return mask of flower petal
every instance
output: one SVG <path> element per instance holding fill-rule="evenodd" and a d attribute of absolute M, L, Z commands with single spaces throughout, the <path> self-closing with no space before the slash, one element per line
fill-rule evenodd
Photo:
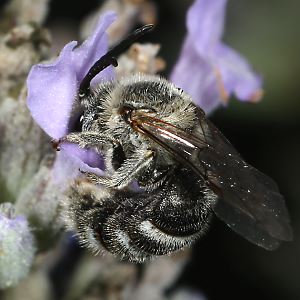
<path fill-rule="evenodd" d="M 55 139 L 59 139 L 72 131 L 72 124 L 76 123 L 79 116 L 78 105 L 76 104 L 78 87 L 83 78 L 94 63 L 107 52 L 108 43 L 105 31 L 116 18 L 116 14 L 112 12 L 107 12 L 100 20 L 92 36 L 79 47 L 74 49 L 77 44 L 76 42 L 72 42 L 66 45 L 58 58 L 52 64 L 40 64 L 32 67 L 27 81 L 28 91 L 28 106 L 34 119 L 46 133 Z M 80 171 L 91 172 L 100 175 L 104 175 L 104 165 L 102 156 L 91 149 L 82 149 L 77 145 L 64 143 L 60 146 L 61 150 L 57 156 L 54 167 L 53 180 L 63 186 L 67 181 L 80 175 Z M 96 83 L 104 79 L 112 79 L 113 75 L 112 70 L 108 68 L 96 76 L 92 82 Z"/>
<path fill-rule="evenodd" d="M 224 44 L 219 44 L 216 50 L 215 62 L 220 73 L 225 89 L 229 94 L 234 93 L 238 99 L 245 101 L 248 100 L 253 101 L 257 101 L 261 95 L 262 77 L 256 74 L 255 74 L 251 67 L 245 58 L 238 54 L 236 51 Z"/>
<path fill-rule="evenodd" d="M 74 67 L 71 59 L 72 49 L 76 46 L 77 42 L 69 42 L 63 49 L 57 60 L 51 64 L 39 64 L 32 67 L 27 80 L 28 93 L 27 104 L 32 116 L 42 129 L 51 137 L 57 139 L 67 134 L 70 115 L 77 91 L 76 76 Z"/>
<path fill-rule="evenodd" d="M 107 51 L 108 42 L 105 32 L 109 25 L 113 22 L 116 17 L 115 13 L 109 12 L 104 15 L 99 22 L 97 27 L 92 36 L 79 47 L 73 50 L 78 42 L 71 42 L 64 47 L 59 57 L 52 64 L 39 64 L 32 67 L 27 80 L 28 92 L 28 97 L 27 101 L 29 109 L 34 119 L 47 134 L 55 139 L 65 136 L 69 131 L 69 127 L 72 109 L 74 108 L 79 83 L 85 75 L 88 70 L 94 63 L 98 59 Z M 94 78 L 94 84 L 104 78 L 111 79 L 113 76 L 112 70 L 108 68 Z"/>
<path fill-rule="evenodd" d="M 76 144 L 63 143 L 60 147 L 60 150 L 57 154 L 53 169 L 53 178 L 54 182 L 64 187 L 64 183 L 77 177 L 82 173 L 80 171 L 93 173 L 103 177 L 104 173 L 104 162 L 102 156 L 91 149 L 82 149 Z"/>
<path fill-rule="evenodd" d="M 233 93 L 241 100 L 258 101 L 262 94 L 261 88 L 262 82 L 261 78 L 253 72 L 247 61 L 235 51 L 221 42 L 224 24 L 226 4 L 227 0 L 196 0 L 189 10 L 187 16 L 188 35 L 183 46 L 179 59 L 170 77 L 172 81 L 192 96 L 195 103 L 204 109 L 206 113 L 210 112 L 220 104 L 227 104 L 229 96 Z"/>
<path fill-rule="evenodd" d="M 108 44 L 108 38 L 105 32 L 112 22 L 114 22 L 116 18 L 116 14 L 113 12 L 106 12 L 100 19 L 92 35 L 78 48 L 73 51 L 73 62 L 76 67 L 76 71 L 77 79 L 80 83 L 84 77 L 87 73 L 91 66 L 102 56 L 107 52 Z M 92 85 L 99 83 L 103 78 L 107 80 L 114 78 L 113 68 L 109 67 L 104 70 L 99 74 L 92 80 Z"/>
<path fill-rule="evenodd" d="M 180 57 L 175 67 L 172 72 L 170 79 L 171 81 L 181 88 L 191 96 L 195 104 L 202 108 L 207 114 L 220 103 L 220 96 L 217 87 L 217 80 L 212 66 L 204 59 L 200 57 L 197 51 L 194 47 L 194 43 L 191 37 L 188 37 L 184 43 Z"/>
<path fill-rule="evenodd" d="M 225 17 L 225 11 L 227 0 L 196 0 L 193 5 L 189 9 L 187 15 L 187 24 L 188 32 L 189 36 L 193 39 L 195 47 L 200 55 L 206 56 L 210 55 L 215 47 L 221 39 L 223 32 Z"/>

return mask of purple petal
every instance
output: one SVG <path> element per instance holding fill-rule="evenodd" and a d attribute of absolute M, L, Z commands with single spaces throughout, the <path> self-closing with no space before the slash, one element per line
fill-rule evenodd
<path fill-rule="evenodd" d="M 213 67 L 204 59 L 200 56 L 194 46 L 193 41 L 189 36 L 184 43 L 180 57 L 171 75 L 170 80 L 189 94 L 192 98 L 195 104 L 202 108 L 207 114 L 220 103 L 220 95 L 218 89 L 217 79 Z"/>
<path fill-rule="evenodd" d="M 225 17 L 225 12 L 227 0 L 196 0 L 193 4 L 188 11 L 187 16 L 187 22 L 188 34 L 193 40 L 198 53 L 204 56 L 209 56 L 212 52 L 214 48 L 220 40 L 223 34 L 224 23 Z"/>
<path fill-rule="evenodd" d="M 104 164 L 102 156 L 91 149 L 82 149 L 76 144 L 63 143 L 60 147 L 60 150 L 57 154 L 53 170 L 53 180 L 58 184 L 63 186 L 62 182 L 63 183 L 79 176 L 81 173 L 80 171 L 93 173 L 103 177 L 104 173 Z"/>
<path fill-rule="evenodd" d="M 65 136 L 69 131 L 69 127 L 72 110 L 75 102 L 79 83 L 82 79 L 88 70 L 107 50 L 107 36 L 105 31 L 117 16 L 114 13 L 110 12 L 104 15 L 99 22 L 97 27 L 92 36 L 79 47 L 73 50 L 78 42 L 71 42 L 65 46 L 57 60 L 50 64 L 39 64 L 32 67 L 27 80 L 28 92 L 27 102 L 33 118 L 48 135 L 55 139 Z M 95 77 L 94 83 L 104 78 L 112 79 L 113 75 L 112 70 L 108 68 Z"/>
<path fill-rule="evenodd" d="M 68 132 L 68 123 L 75 98 L 77 90 L 76 76 L 74 66 L 71 58 L 72 50 L 78 44 L 75 42 L 71 42 L 65 46 L 57 60 L 51 64 L 39 64 L 32 67 L 27 80 L 28 93 L 27 104 L 32 116 L 42 129 L 51 137 L 57 139 L 67 134 Z"/>
<path fill-rule="evenodd" d="M 76 67 L 77 80 L 80 82 L 87 73 L 91 66 L 102 56 L 107 52 L 108 42 L 108 38 L 105 32 L 112 22 L 114 22 L 116 18 L 116 14 L 113 12 L 106 12 L 100 19 L 92 35 L 78 48 L 73 51 L 73 61 Z M 98 83 L 104 79 L 111 79 L 114 77 L 113 68 L 109 67 L 104 70 L 99 74 L 92 80 L 92 86 Z"/>
<path fill-rule="evenodd" d="M 227 46 L 221 43 L 225 16 L 226 0 L 196 0 L 189 10 L 187 16 L 188 35 L 183 46 L 179 59 L 172 72 L 170 77 L 173 82 L 191 95 L 195 103 L 204 109 L 206 113 L 210 112 L 220 104 L 226 104 L 230 95 L 233 93 L 241 100 L 246 100 L 255 101 L 259 100 L 262 94 L 261 87 L 262 81 L 260 77 L 252 71 L 250 66 L 245 59 L 236 52 Z"/>
<path fill-rule="evenodd" d="M 216 49 L 216 56 L 215 61 L 218 68 L 220 72 L 225 89 L 229 94 L 234 93 L 238 99 L 245 101 L 247 100 L 254 101 L 258 101 L 262 93 L 261 89 L 262 83 L 262 78 L 258 75 L 254 73 L 251 67 L 245 58 L 244 58 L 235 51 L 229 47 L 221 43 Z"/>

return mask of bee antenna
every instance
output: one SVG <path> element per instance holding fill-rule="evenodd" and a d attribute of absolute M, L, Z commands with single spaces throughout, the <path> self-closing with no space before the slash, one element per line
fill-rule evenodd
<path fill-rule="evenodd" d="M 152 24 L 148 24 L 134 31 L 118 44 L 110 50 L 98 60 L 94 64 L 89 70 L 83 79 L 80 84 L 79 91 L 79 97 L 82 98 L 86 96 L 90 93 L 90 83 L 93 78 L 102 71 L 109 66 L 112 65 L 115 67 L 119 66 L 116 58 L 127 48 L 131 45 L 142 36 L 147 33 L 151 32 L 155 26 Z"/>

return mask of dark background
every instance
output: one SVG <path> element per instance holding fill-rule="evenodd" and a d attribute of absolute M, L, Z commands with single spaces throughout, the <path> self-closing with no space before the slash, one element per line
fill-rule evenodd
<path fill-rule="evenodd" d="M 225 41 L 248 58 L 257 71 L 263 75 L 265 96 L 259 104 L 245 104 L 233 99 L 228 107 L 219 109 L 212 114 L 211 119 L 229 139 L 247 161 L 275 179 L 285 197 L 291 216 L 294 233 L 294 242 L 284 243 L 276 252 L 268 252 L 249 243 L 234 233 L 221 222 L 216 220 L 208 234 L 194 247 L 193 258 L 176 285 L 188 285 L 201 290 L 210 299 L 288 299 L 300 299 L 300 204 L 299 200 L 300 190 L 300 141 L 299 137 L 300 123 L 300 107 L 299 86 L 300 64 L 299 60 L 300 50 L 300 0 L 229 0 L 226 26 Z M 176 0 L 157 0 L 159 20 L 156 32 L 146 39 L 162 45 L 161 55 L 167 62 L 168 67 L 164 75 L 167 76 L 178 55 L 185 31 L 185 11 L 192 1 Z M 100 3 L 96 0 L 82 1 L 52 0 L 50 14 L 45 25 L 55 29 L 55 24 L 63 22 L 76 39 L 77 26 L 82 19 Z M 71 38 L 66 38 L 62 45 Z"/>

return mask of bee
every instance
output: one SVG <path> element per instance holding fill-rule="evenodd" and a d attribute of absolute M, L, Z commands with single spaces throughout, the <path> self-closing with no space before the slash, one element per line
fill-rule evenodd
<path fill-rule="evenodd" d="M 281 241 L 292 240 L 292 232 L 288 214 L 283 197 L 274 181 L 244 161 L 240 155 L 223 135 L 207 118 L 203 110 L 195 105 L 189 95 L 175 85 L 160 77 L 140 74 L 127 77 L 120 80 L 103 82 L 94 89 L 90 89 L 90 82 L 96 75 L 109 65 L 117 65 L 116 57 L 126 47 L 143 34 L 152 30 L 152 25 L 147 25 L 136 31 L 98 60 L 89 71 L 81 83 L 79 91 L 79 99 L 82 110 L 82 131 L 70 133 L 59 141 L 75 143 L 84 148 L 93 148 L 104 156 L 107 176 L 101 176 L 91 173 L 84 173 L 86 180 L 77 180 L 70 189 L 64 208 L 65 219 L 70 228 L 77 231 L 80 241 L 95 251 L 99 251 L 103 248 L 122 259 L 137 262 L 143 262 L 156 256 L 171 253 L 191 244 L 205 233 L 214 214 L 227 224 L 230 228 L 251 242 L 268 250 L 276 249 Z"/>

